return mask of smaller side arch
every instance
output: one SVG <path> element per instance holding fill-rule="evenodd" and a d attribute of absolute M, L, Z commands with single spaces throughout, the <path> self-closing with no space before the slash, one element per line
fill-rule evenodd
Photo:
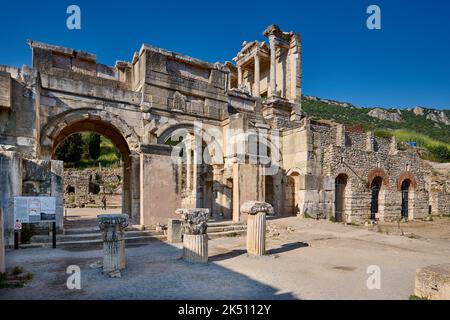
<path fill-rule="evenodd" d="M 397 180 L 397 190 L 401 190 L 402 183 L 406 180 L 410 180 L 411 181 L 411 185 L 415 191 L 416 188 L 417 190 L 417 184 L 416 180 L 414 176 L 411 172 L 403 171 L 399 176 Z"/>
<path fill-rule="evenodd" d="M 368 186 L 370 186 L 375 178 L 378 177 L 379 177 L 383 180 L 382 181 L 383 186 L 387 187 L 388 185 L 388 177 L 384 170 L 381 168 L 378 168 L 371 170 L 368 175 L 367 182 L 368 180 Z"/>

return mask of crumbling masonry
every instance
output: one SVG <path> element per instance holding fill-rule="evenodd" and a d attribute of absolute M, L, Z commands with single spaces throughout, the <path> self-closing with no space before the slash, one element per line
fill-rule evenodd
<path fill-rule="evenodd" d="M 129 62 L 119 61 L 112 67 L 97 63 L 95 55 L 81 51 L 30 41 L 29 45 L 32 50 L 32 67 L 17 68 L 0 66 L 0 199 L 5 215 L 5 234 L 10 236 L 13 221 L 12 196 L 43 194 L 58 196 L 58 226 L 62 228 L 63 165 L 54 158 L 55 149 L 69 135 L 84 131 L 94 132 L 108 137 L 121 152 L 123 161 L 122 210 L 136 224 L 151 225 L 175 217 L 175 208 L 208 208 L 213 216 L 238 221 L 247 220 L 239 208 L 245 201 L 265 201 L 273 206 L 275 216 L 299 215 L 335 219 L 339 221 L 367 220 L 373 218 L 389 220 L 422 218 L 428 214 L 430 187 L 417 154 L 397 150 L 395 140 L 375 137 L 372 132 L 357 132 L 344 126 L 310 121 L 301 111 L 302 51 L 300 34 L 284 31 L 272 24 L 262 33 L 269 41 L 244 42 L 233 62 L 210 63 L 144 44 Z M 221 139 L 206 133 L 198 140 L 198 122 L 202 132 L 216 132 Z M 266 152 L 252 148 L 251 139 L 256 139 Z M 208 163 L 198 161 L 205 154 L 215 159 Z M 247 139 L 233 139 L 233 132 L 241 132 Z M 174 140 L 182 145 L 182 152 L 175 151 Z M 181 132 L 183 139 L 172 138 Z M 219 144 L 219 151 L 209 146 Z"/>

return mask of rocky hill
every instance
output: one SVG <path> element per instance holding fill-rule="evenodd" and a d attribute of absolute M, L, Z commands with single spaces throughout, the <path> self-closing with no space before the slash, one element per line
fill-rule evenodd
<path fill-rule="evenodd" d="M 429 156 L 424 156 L 430 160 L 450 161 L 450 110 L 437 110 L 418 106 L 406 109 L 394 108 L 389 109 L 381 107 L 365 108 L 355 106 L 350 103 L 337 101 L 310 96 L 303 96 L 302 106 L 305 113 L 314 119 L 321 120 L 330 120 L 350 126 L 361 126 L 366 130 L 374 130 L 377 135 L 384 136 L 395 135 L 399 141 L 408 142 L 417 141 L 417 146 L 425 149 L 430 152 Z M 439 153 L 444 154 L 439 160 L 432 154 L 437 152 L 435 148 L 440 148 Z"/>

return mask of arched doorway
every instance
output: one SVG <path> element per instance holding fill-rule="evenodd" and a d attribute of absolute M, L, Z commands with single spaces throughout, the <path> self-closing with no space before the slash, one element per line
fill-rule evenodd
<path fill-rule="evenodd" d="M 346 174 L 340 174 L 336 177 L 335 182 L 335 221 L 338 222 L 342 222 L 343 220 L 345 209 L 345 195 L 347 184 L 348 178 Z"/>
<path fill-rule="evenodd" d="M 370 219 L 372 220 L 376 220 L 377 216 L 380 212 L 380 193 L 382 186 L 383 179 L 379 175 L 372 180 L 370 187 L 371 195 L 370 215 Z"/>
<path fill-rule="evenodd" d="M 210 209 L 211 215 L 220 215 L 221 212 L 215 212 L 217 194 L 214 190 L 214 171 L 213 171 L 211 151 L 205 140 L 195 135 L 195 129 L 193 125 L 189 124 L 180 124 L 165 128 L 158 137 L 158 142 L 177 148 L 177 152 L 174 148 L 175 153 L 172 153 L 172 161 L 176 158 L 178 171 L 178 190 L 181 200 L 181 205 L 185 207 L 200 207 Z"/>
<path fill-rule="evenodd" d="M 302 213 L 299 206 L 299 183 L 300 175 L 299 171 L 295 171 L 291 170 L 290 172 L 288 171 L 287 181 L 285 189 L 285 194 L 284 201 L 285 205 L 284 209 L 285 215 L 290 216 L 294 216 Z"/>
<path fill-rule="evenodd" d="M 411 181 L 408 179 L 406 179 L 402 182 L 401 187 L 402 200 L 401 205 L 401 218 L 406 219 L 410 218 L 409 217 L 409 190 L 411 185 Z"/>
<path fill-rule="evenodd" d="M 65 140 L 74 135 L 84 133 L 95 134 L 107 138 L 101 141 L 110 141 L 117 154 L 120 159 L 118 166 L 119 174 L 112 173 L 109 175 L 118 177 L 113 183 L 111 180 L 106 181 L 101 190 L 98 188 L 97 181 L 93 181 L 93 177 L 96 173 L 92 174 L 85 179 L 87 184 L 87 199 L 83 200 L 81 205 L 77 203 L 76 207 L 83 209 L 90 209 L 89 213 L 81 212 L 80 221 L 82 222 L 71 222 L 67 219 L 65 227 L 84 227 L 96 225 L 96 215 L 102 213 L 101 209 L 97 208 L 98 205 L 102 206 L 102 201 L 106 199 L 107 211 L 121 212 L 129 215 L 134 223 L 138 223 L 139 215 L 137 209 L 139 206 L 138 192 L 136 192 L 133 199 L 131 187 L 131 182 L 134 177 L 137 186 L 139 177 L 133 176 L 136 170 L 136 166 L 133 167 L 132 163 L 131 152 L 127 142 L 120 131 L 110 123 L 99 119 L 86 118 L 69 123 L 53 135 L 51 157 L 53 159 L 57 159 L 57 153 L 58 147 L 62 145 Z M 110 171 L 110 168 L 106 168 L 100 164 L 90 171 L 101 173 L 106 171 Z M 79 210 L 74 215 L 80 215 Z M 94 189 L 99 192 L 91 191 Z M 96 188 L 92 188 L 94 184 Z"/>

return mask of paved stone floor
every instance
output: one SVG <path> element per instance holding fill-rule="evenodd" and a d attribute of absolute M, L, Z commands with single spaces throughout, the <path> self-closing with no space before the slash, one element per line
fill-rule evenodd
<path fill-rule="evenodd" d="M 362 228 L 322 221 L 292 217 L 269 221 L 268 255 L 260 258 L 248 257 L 245 253 L 245 237 L 220 238 L 210 241 L 210 262 L 205 265 L 191 265 L 181 260 L 181 246 L 156 241 L 144 246 L 126 247 L 127 267 L 121 278 L 112 279 L 104 277 L 99 269 L 94 269 L 89 266 L 102 258 L 98 247 L 92 250 L 28 249 L 7 252 L 7 267 L 21 266 L 34 274 L 34 279 L 25 288 L 11 289 L 0 289 L 0 299 L 408 299 L 413 292 L 415 269 L 424 266 L 450 262 L 450 239 L 411 238 L 366 230 Z M 68 276 L 65 272 L 68 265 L 79 265 L 82 272 L 81 282 L 82 290 L 68 290 L 65 284 Z M 381 290 L 367 290 L 366 281 L 369 276 L 366 272 L 368 265 L 378 265 L 381 269 Z"/>

